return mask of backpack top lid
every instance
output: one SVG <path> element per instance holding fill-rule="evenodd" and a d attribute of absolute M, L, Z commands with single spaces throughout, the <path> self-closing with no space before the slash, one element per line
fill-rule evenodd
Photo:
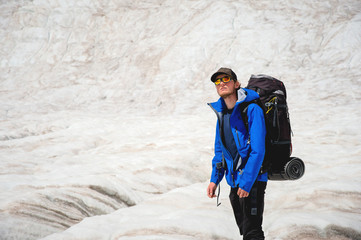
<path fill-rule="evenodd" d="M 263 95 L 272 92 L 277 94 L 284 95 L 286 100 L 287 96 L 286 89 L 283 82 L 275 78 L 268 75 L 262 74 L 259 74 L 255 75 L 251 75 L 248 84 L 246 88 L 254 90 L 260 94 L 261 95 Z M 263 91 L 260 92 L 259 89 L 262 89 Z M 266 93 L 263 93 L 264 90 Z"/>

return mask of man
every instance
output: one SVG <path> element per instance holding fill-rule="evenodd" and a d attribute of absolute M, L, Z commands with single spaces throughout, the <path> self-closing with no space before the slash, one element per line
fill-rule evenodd
<path fill-rule="evenodd" d="M 220 68 L 217 72 L 212 75 L 211 80 L 215 85 L 217 92 L 220 97 L 219 101 L 209 104 L 216 114 L 218 119 L 217 124 L 215 142 L 215 155 L 212 161 L 212 171 L 210 183 L 207 189 L 207 193 L 210 198 L 216 197 L 215 193 L 217 186 L 225 174 L 227 182 L 231 188 L 229 197 L 233 210 L 236 222 L 238 226 L 243 239 L 264 239 L 264 234 L 262 228 L 265 189 L 267 182 L 267 173 L 260 174 L 260 170 L 265 153 L 265 142 L 266 130 L 263 110 L 256 103 L 250 103 L 247 109 L 248 127 L 243 121 L 241 113 L 241 104 L 260 98 L 255 91 L 241 88 L 236 75 L 230 68 Z"/>

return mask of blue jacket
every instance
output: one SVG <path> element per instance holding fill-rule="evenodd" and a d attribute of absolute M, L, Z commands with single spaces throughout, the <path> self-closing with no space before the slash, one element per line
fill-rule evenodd
<path fill-rule="evenodd" d="M 220 131 L 223 131 L 220 129 L 222 118 L 222 112 L 226 107 L 224 100 L 221 98 L 216 102 L 209 104 L 218 116 L 215 141 L 215 155 L 212 161 L 212 173 L 210 181 L 215 183 L 218 185 L 225 175 L 228 184 L 232 187 L 239 187 L 248 192 L 250 191 L 256 179 L 259 181 L 267 181 L 267 172 L 259 176 L 259 173 L 265 153 L 265 142 L 266 130 L 263 110 L 256 104 L 250 104 L 247 111 L 249 130 L 245 126 L 241 116 L 240 103 L 247 102 L 257 99 L 259 96 L 255 91 L 241 88 L 238 92 L 238 99 L 230 118 L 231 129 L 236 143 L 238 152 L 240 156 L 239 160 L 233 160 L 230 153 L 225 147 L 221 139 Z M 222 156 L 224 156 L 227 166 L 226 170 L 222 168 L 217 170 L 217 163 L 222 163 Z M 237 165 L 239 169 L 235 169 Z"/>

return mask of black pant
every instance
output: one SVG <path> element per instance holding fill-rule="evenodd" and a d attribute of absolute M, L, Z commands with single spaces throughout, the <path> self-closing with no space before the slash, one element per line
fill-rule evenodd
<path fill-rule="evenodd" d="M 264 239 L 264 234 L 262 228 L 263 215 L 264 205 L 264 199 L 265 191 L 267 183 L 263 182 L 256 181 L 253 186 L 247 198 L 240 198 L 237 194 L 238 188 L 231 188 L 229 197 L 233 210 L 235 218 L 241 234 L 244 240 L 255 240 Z"/>

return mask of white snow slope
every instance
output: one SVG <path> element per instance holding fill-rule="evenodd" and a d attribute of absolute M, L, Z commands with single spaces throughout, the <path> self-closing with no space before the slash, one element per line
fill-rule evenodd
<path fill-rule="evenodd" d="M 233 68 L 244 87 L 252 73 L 269 74 L 284 81 L 287 88 L 293 136 L 294 154 L 306 162 L 306 173 L 302 179 L 295 181 L 270 181 L 267 186 L 264 219 L 264 229 L 267 239 L 361 239 L 361 127 L 361 0 L 308 1 L 304 0 L 267 1 L 229 0 L 187 0 L 183 1 L 149 0 L 0 0 L 0 239 L 238 239 L 239 235 L 228 199 L 228 187 L 224 181 L 221 185 L 221 204 L 217 209 L 215 200 L 205 196 L 211 168 L 216 117 L 206 103 L 219 99 L 209 77 L 221 66 Z"/>

